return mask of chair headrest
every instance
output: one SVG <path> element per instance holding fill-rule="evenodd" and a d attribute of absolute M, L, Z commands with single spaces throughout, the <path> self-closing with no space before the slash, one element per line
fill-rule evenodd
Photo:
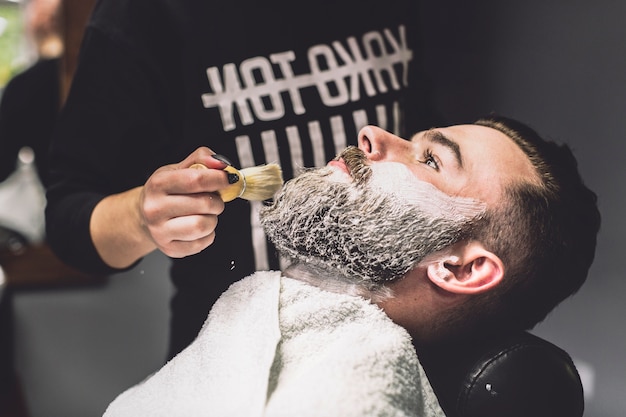
<path fill-rule="evenodd" d="M 584 407 L 583 387 L 579 375 L 571 358 L 564 350 L 541 338 L 526 332 L 518 332 L 499 339 L 446 346 L 420 357 L 435 392 L 447 417 L 550 417 L 559 416 L 578 417 L 583 415 Z"/>

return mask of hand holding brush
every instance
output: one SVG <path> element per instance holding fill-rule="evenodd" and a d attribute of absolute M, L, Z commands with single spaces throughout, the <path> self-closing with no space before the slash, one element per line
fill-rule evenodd
<path fill-rule="evenodd" d="M 224 203 L 238 197 L 249 200 L 264 200 L 272 197 L 282 184 L 282 172 L 277 164 L 271 164 L 237 170 L 224 158 L 214 154 L 210 149 L 203 147 L 196 150 L 181 162 L 162 166 L 152 173 L 145 184 L 117 194 L 110 195 L 100 201 L 92 213 L 90 229 L 94 243 L 103 261 L 113 268 L 126 268 L 147 254 L 156 249 L 173 258 L 185 257 L 200 252 L 213 243 L 219 216 L 224 209 Z M 208 171 L 208 175 L 190 175 L 190 166 Z M 221 198 L 211 198 L 211 193 L 219 194 Z M 220 173 L 225 170 L 228 175 Z"/>

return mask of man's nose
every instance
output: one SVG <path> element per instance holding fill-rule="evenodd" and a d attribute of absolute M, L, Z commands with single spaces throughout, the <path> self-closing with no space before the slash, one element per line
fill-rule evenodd
<path fill-rule="evenodd" d="M 402 139 L 376 126 L 370 126 L 372 125 L 363 127 L 359 132 L 358 137 L 358 146 L 366 155 L 371 161 L 379 161 L 389 157 L 396 141 L 402 141 Z"/>

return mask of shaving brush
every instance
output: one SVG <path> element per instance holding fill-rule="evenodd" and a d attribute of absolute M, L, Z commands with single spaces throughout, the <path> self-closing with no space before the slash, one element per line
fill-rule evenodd
<path fill-rule="evenodd" d="M 238 170 L 231 166 L 227 166 L 224 171 L 238 176 L 238 180 L 234 183 L 223 189 L 218 191 L 223 201 L 228 202 L 236 198 L 240 198 L 252 201 L 262 201 L 271 198 L 279 190 L 283 183 L 282 171 L 279 165 L 275 164 L 267 164 Z M 194 164 L 189 168 L 200 169 L 208 169 L 204 164 Z"/>

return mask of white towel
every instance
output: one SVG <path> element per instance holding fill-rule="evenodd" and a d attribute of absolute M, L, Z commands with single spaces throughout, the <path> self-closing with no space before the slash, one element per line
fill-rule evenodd
<path fill-rule="evenodd" d="M 407 332 L 392 322 L 381 309 L 360 297 L 328 292 L 293 279 L 280 276 L 280 272 L 258 272 L 232 285 L 215 304 L 197 338 L 192 344 L 145 381 L 124 392 L 110 404 L 105 413 L 106 417 L 139 416 L 227 416 L 304 417 L 309 416 L 336 417 L 390 416 L 445 417 L 419 363 Z"/>

